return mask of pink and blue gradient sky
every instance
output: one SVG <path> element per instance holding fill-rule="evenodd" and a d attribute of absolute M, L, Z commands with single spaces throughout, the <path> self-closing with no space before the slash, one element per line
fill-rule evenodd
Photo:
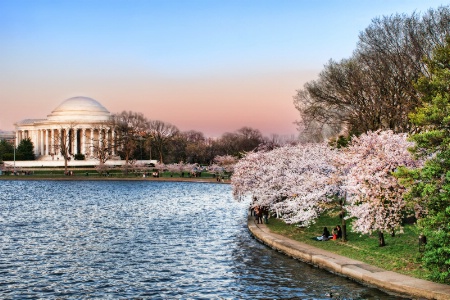
<path fill-rule="evenodd" d="M 375 17 L 397 13 L 424 12 L 448 3 L 438 0 L 383 0 L 373 1 L 351 0 L 340 1 L 286 0 L 91 0 L 62 1 L 49 0 L 0 0 L 0 130 L 13 130 L 15 122 L 27 118 L 44 118 L 65 99 L 74 96 L 87 96 L 97 100 L 113 113 L 128 110 L 142 112 L 146 117 L 170 122 L 183 130 L 196 130 L 204 132 L 206 136 L 216 136 L 247 126 L 259 129 L 266 135 L 275 134 L 286 135 L 297 134 L 294 122 L 298 117 L 292 98 L 305 82 L 315 79 L 323 66 L 330 59 L 338 60 L 349 57 L 356 46 L 359 32 L 365 29 Z"/>

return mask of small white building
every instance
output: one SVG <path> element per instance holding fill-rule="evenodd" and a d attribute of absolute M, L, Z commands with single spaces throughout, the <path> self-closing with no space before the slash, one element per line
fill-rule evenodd
<path fill-rule="evenodd" d="M 114 143 L 115 132 L 110 126 L 111 114 L 106 108 L 97 101 L 91 98 L 85 97 L 73 97 L 64 101 L 49 114 L 46 119 L 25 119 L 14 124 L 16 129 L 16 147 L 22 139 L 30 138 L 33 144 L 36 157 L 41 160 L 55 160 L 61 157 L 58 145 L 61 141 L 61 137 L 68 133 L 69 139 L 69 151 L 71 155 L 82 154 L 88 159 L 95 157 L 94 145 L 100 141 L 106 143 Z M 114 147 L 110 147 L 113 157 L 116 153 Z"/>

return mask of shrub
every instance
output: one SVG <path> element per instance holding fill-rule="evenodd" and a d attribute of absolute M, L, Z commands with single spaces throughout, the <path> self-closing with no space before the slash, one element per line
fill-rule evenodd
<path fill-rule="evenodd" d="M 83 154 L 75 154 L 74 157 L 75 160 L 85 160 L 85 155 Z"/>

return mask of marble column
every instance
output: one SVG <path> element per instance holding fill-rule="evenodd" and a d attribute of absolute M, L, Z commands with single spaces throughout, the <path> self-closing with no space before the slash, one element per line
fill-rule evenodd
<path fill-rule="evenodd" d="M 62 136 L 62 132 L 63 132 L 62 128 L 59 128 L 58 131 L 57 144 L 56 146 L 58 150 L 58 156 L 61 155 L 61 148 Z"/>
<path fill-rule="evenodd" d="M 74 147 L 73 152 L 74 156 L 76 154 L 78 154 L 78 129 L 74 128 L 73 131 Z"/>
<path fill-rule="evenodd" d="M 85 155 L 86 153 L 86 129 L 84 128 L 82 128 L 82 136 L 81 140 L 82 138 L 81 145 L 81 154 Z"/>
<path fill-rule="evenodd" d="M 51 142 L 50 140 L 51 145 L 51 149 L 50 152 L 51 150 L 50 154 L 53 154 L 51 153 L 55 154 L 55 149 L 54 144 L 55 140 L 54 133 L 54 129 L 51 129 L 50 132 L 50 136 Z"/>
<path fill-rule="evenodd" d="M 73 144 L 73 128 L 72 131 L 70 127 L 66 129 L 67 134 L 68 148 L 69 155 L 72 154 L 73 154 L 73 149 L 74 151 Z"/>
<path fill-rule="evenodd" d="M 105 129 L 105 138 L 106 148 L 109 148 L 110 146 L 110 131 L 109 129 Z M 109 150 L 108 151 L 109 153 Z"/>
<path fill-rule="evenodd" d="M 38 131 L 36 130 L 31 130 L 31 132 L 29 131 L 31 135 L 31 140 L 33 144 L 34 145 L 35 145 L 34 149 L 34 153 L 36 157 L 39 156 L 39 145 L 37 135 L 38 137 Z"/>
<path fill-rule="evenodd" d="M 41 128 L 38 132 L 38 137 L 40 145 L 39 153 L 41 156 L 45 154 L 44 151 L 44 132 Z"/>
<path fill-rule="evenodd" d="M 111 138 L 112 146 L 111 148 L 112 152 L 111 152 L 114 157 L 116 154 L 115 147 L 116 149 L 115 136 L 115 130 L 112 130 L 111 134 Z"/>
<path fill-rule="evenodd" d="M 91 134 L 90 135 L 90 155 L 92 158 L 93 154 L 93 150 L 94 134 L 94 130 L 92 127 L 90 130 Z"/>
<path fill-rule="evenodd" d="M 98 139 L 97 152 L 103 148 L 104 141 L 103 140 L 103 131 L 102 129 L 98 129 Z"/>
<path fill-rule="evenodd" d="M 44 130 L 45 134 L 45 155 L 49 155 L 50 154 L 49 139 L 49 130 L 47 129 Z"/>

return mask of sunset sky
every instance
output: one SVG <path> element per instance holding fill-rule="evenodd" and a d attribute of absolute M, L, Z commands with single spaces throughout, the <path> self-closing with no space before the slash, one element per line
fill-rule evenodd
<path fill-rule="evenodd" d="M 315 79 L 329 59 L 339 60 L 350 56 L 356 47 L 359 32 L 365 29 L 375 17 L 400 13 L 422 12 L 448 3 L 434 0 L 321 1 L 305 0 L 178 0 L 124 0 L 44 1 L 0 0 L 0 130 L 14 130 L 13 123 L 26 118 L 44 118 L 65 99 L 75 96 L 86 96 L 96 99 L 112 113 L 128 110 L 142 112 L 148 119 L 157 119 L 174 124 L 181 130 L 196 130 L 204 132 L 206 136 L 216 136 L 248 126 L 258 129 L 265 135 L 275 134 L 286 135 L 296 134 L 295 121 L 298 117 L 292 98 L 305 82 Z"/>

